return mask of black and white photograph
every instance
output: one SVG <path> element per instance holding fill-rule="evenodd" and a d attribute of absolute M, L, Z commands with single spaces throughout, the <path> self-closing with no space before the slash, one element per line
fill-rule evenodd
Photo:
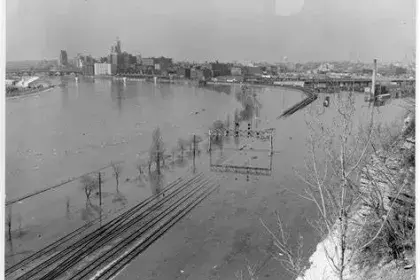
<path fill-rule="evenodd" d="M 100 280 L 104 279 L 129 280 L 416 280 L 416 145 L 416 0 L 0 0 L 0 74 L 0 85 L 4 98 L 1 103 L 2 172 L 4 280 Z"/>

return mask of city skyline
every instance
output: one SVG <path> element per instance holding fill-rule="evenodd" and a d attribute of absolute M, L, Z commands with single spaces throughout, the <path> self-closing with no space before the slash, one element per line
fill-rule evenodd
<path fill-rule="evenodd" d="M 224 61 L 282 61 L 286 55 L 290 61 L 300 62 L 309 61 L 333 61 L 354 60 L 355 56 L 362 61 L 370 61 L 374 57 L 381 61 L 400 61 L 412 55 L 415 45 L 415 1 L 380 0 L 364 1 L 359 0 L 349 3 L 338 0 L 306 0 L 301 8 L 289 6 L 291 16 L 279 16 L 279 7 L 288 7 L 285 1 L 264 0 L 258 3 L 253 0 L 233 0 L 223 6 L 219 0 L 209 2 L 185 0 L 175 4 L 167 0 L 153 1 L 125 1 L 123 6 L 114 1 L 79 0 L 75 1 L 64 0 L 59 3 L 48 0 L 40 0 L 35 3 L 27 0 L 7 1 L 6 20 L 6 61 L 51 59 L 57 57 L 57 50 L 67 50 L 70 56 L 74 56 L 78 53 L 90 54 L 95 57 L 106 56 L 117 35 L 123 43 L 123 50 L 135 54 L 139 53 L 145 56 L 162 56 L 172 57 L 176 60 L 205 61 L 219 60 Z M 274 5 L 275 13 L 268 14 L 269 5 Z"/>

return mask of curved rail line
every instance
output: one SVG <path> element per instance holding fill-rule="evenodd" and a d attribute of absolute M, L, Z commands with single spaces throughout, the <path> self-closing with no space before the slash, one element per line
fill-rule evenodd
<path fill-rule="evenodd" d="M 301 101 L 292 106 L 286 110 L 279 116 L 276 118 L 277 120 L 281 118 L 287 117 L 293 114 L 299 110 L 302 109 L 311 103 L 315 101 L 318 97 L 318 95 L 317 95 L 308 89 L 299 87 L 288 86 L 285 88 L 292 88 L 298 90 L 299 90 L 307 95 L 307 97 Z"/>

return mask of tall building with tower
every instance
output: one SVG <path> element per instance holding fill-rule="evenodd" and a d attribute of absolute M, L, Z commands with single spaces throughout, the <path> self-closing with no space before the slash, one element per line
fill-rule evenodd
<path fill-rule="evenodd" d="M 117 71 L 120 71 L 122 67 L 121 66 L 122 62 L 123 64 L 123 60 L 121 48 L 121 42 L 118 37 L 117 37 L 115 45 L 111 46 L 111 49 L 110 54 L 108 58 L 108 62 L 112 65 L 115 65 Z"/>
<path fill-rule="evenodd" d="M 121 49 L 121 42 L 119 38 L 120 37 L 117 37 L 116 42 L 115 49 L 114 49 L 116 53 L 121 54 L 122 50 Z"/>
<path fill-rule="evenodd" d="M 65 50 L 61 50 L 60 55 L 59 61 L 59 65 L 62 66 L 68 65 L 68 59 L 67 52 Z"/>

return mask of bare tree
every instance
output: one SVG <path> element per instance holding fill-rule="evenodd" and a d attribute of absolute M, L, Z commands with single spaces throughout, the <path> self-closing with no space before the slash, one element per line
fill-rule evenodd
<path fill-rule="evenodd" d="M 87 202 L 91 200 L 90 199 L 92 192 L 98 188 L 98 183 L 96 179 L 89 175 L 85 175 L 80 179 L 82 188 L 85 193 L 87 201 Z"/>
<path fill-rule="evenodd" d="M 149 172 L 152 164 L 155 163 L 157 172 L 160 174 L 161 162 L 165 165 L 164 158 L 165 147 L 159 127 L 157 127 L 153 132 L 152 144 L 149 153 Z"/>
<path fill-rule="evenodd" d="M 259 220 L 270 235 L 272 239 L 274 248 L 271 249 L 271 257 L 276 260 L 280 262 L 285 269 L 295 277 L 301 276 L 304 269 L 303 246 L 303 238 L 300 234 L 297 244 L 294 245 L 290 244 L 290 235 L 286 232 L 283 224 L 278 213 L 276 213 L 277 219 L 277 226 L 281 234 L 278 236 L 264 223 L 262 219 Z"/>
<path fill-rule="evenodd" d="M 119 185 L 119 181 L 122 171 L 122 166 L 116 163 L 112 162 L 111 163 L 112 170 L 113 174 L 114 179 L 115 177 L 116 183 L 116 188 L 118 192 Z"/>
<path fill-rule="evenodd" d="M 140 162 L 136 164 L 136 168 L 139 173 L 139 177 L 138 177 L 140 180 L 143 173 L 143 171 L 142 167 L 143 168 L 141 163 Z"/>
<path fill-rule="evenodd" d="M 175 155 L 177 152 L 177 147 L 173 147 L 171 150 L 172 160 L 172 164 L 176 163 L 175 162 Z"/>
<path fill-rule="evenodd" d="M 363 134 L 357 132 L 357 128 L 354 124 L 354 97 L 352 93 L 338 94 L 332 107 L 336 109 L 336 116 L 332 121 L 323 119 L 319 114 L 320 110 L 315 104 L 309 107 L 306 116 L 306 121 L 309 133 L 308 146 L 309 153 L 305 163 L 305 170 L 296 170 L 297 176 L 305 183 L 306 187 L 303 194 L 297 195 L 314 203 L 320 218 L 309 222 L 323 237 L 332 237 L 335 249 L 324 247 L 326 256 L 335 275 L 341 280 L 345 278 L 345 270 L 349 267 L 351 256 L 349 248 L 349 241 L 351 217 L 351 212 L 357 204 L 360 194 L 356 180 L 361 167 L 364 163 L 370 147 L 373 128 L 373 107 Z M 278 226 L 280 230 L 281 236 L 277 237 L 265 226 L 275 240 L 275 244 L 282 255 L 281 263 L 288 271 L 296 275 L 302 272 L 302 256 L 300 252 L 293 251 L 287 241 L 280 219 L 278 219 Z"/>
<path fill-rule="evenodd" d="M 178 147 L 181 152 L 181 159 L 183 159 L 185 150 L 186 150 L 187 145 L 187 141 L 185 139 L 179 138 L 178 141 Z"/>

